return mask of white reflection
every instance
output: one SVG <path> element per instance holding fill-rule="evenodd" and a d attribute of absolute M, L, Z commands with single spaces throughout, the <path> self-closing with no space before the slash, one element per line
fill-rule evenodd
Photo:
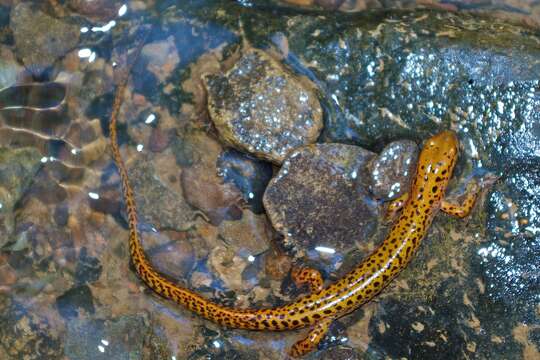
<path fill-rule="evenodd" d="M 89 58 L 92 54 L 92 50 L 88 48 L 84 48 L 79 50 L 78 55 L 81 58 Z"/>
<path fill-rule="evenodd" d="M 214 340 L 213 343 L 214 347 L 219 348 L 220 348 L 221 344 L 216 340 Z"/>
<path fill-rule="evenodd" d="M 115 20 L 111 20 L 110 22 L 103 26 L 99 27 L 92 27 L 92 31 L 95 32 L 107 32 L 111 29 L 116 25 L 116 21 Z"/>
<path fill-rule="evenodd" d="M 255 257 L 251 255 L 249 255 L 247 259 L 248 259 L 249 262 L 253 262 L 255 259 Z"/>
<path fill-rule="evenodd" d="M 128 9 L 126 4 L 125 4 L 121 6 L 118 11 L 118 16 L 121 17 L 125 15 L 127 11 L 127 9 Z"/>
<path fill-rule="evenodd" d="M 138 144 L 136 149 L 137 149 L 138 152 L 142 152 L 142 151 L 144 147 L 144 145 L 140 144 Z"/>
<path fill-rule="evenodd" d="M 105 348 L 101 345 L 98 345 L 98 348 L 100 352 L 104 353 L 105 352 Z"/>
<path fill-rule="evenodd" d="M 334 254 L 335 252 L 336 251 L 332 248 L 322 246 L 318 246 L 314 248 L 316 249 L 315 250 L 323 253 Z"/>
<path fill-rule="evenodd" d="M 100 198 L 99 195 L 99 194 L 93 192 L 89 192 L 88 195 L 90 198 L 96 200 Z"/>
<path fill-rule="evenodd" d="M 146 118 L 145 123 L 148 124 L 152 123 L 156 118 L 157 117 L 153 114 L 151 114 Z"/>
<path fill-rule="evenodd" d="M 89 28 L 87 27 L 82 27 L 80 30 L 81 33 L 87 33 L 89 30 Z"/>
<path fill-rule="evenodd" d="M 102 338 L 101 342 L 103 345 L 108 346 L 109 344 L 109 342 L 107 340 L 103 339 Z"/>

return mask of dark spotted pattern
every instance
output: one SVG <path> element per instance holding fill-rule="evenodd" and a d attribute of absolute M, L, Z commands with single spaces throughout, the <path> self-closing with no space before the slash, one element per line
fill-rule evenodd
<path fill-rule="evenodd" d="M 409 197 L 404 202 L 402 212 L 389 234 L 382 244 L 355 269 L 333 284 L 323 289 L 321 276 L 316 270 L 302 269 L 294 272 L 293 277 L 297 284 L 310 284 L 311 293 L 287 305 L 271 309 L 247 310 L 223 307 L 171 282 L 158 273 L 149 262 L 143 251 L 137 230 L 137 213 L 132 190 L 128 178 L 126 169 L 120 154 L 117 142 L 116 123 L 125 85 L 119 86 L 113 106 L 110 125 L 110 131 L 112 154 L 121 177 L 129 223 L 129 244 L 131 259 L 140 278 L 159 295 L 172 300 L 207 319 L 227 327 L 257 330 L 288 330 L 314 325 L 306 338 L 296 343 L 291 350 L 291 356 L 300 356 L 312 350 L 325 335 L 332 320 L 354 310 L 380 293 L 399 273 L 411 260 L 439 208 L 457 156 L 457 140 L 454 133 L 447 131 L 440 133 L 427 141 L 420 155 L 416 176 Z"/>

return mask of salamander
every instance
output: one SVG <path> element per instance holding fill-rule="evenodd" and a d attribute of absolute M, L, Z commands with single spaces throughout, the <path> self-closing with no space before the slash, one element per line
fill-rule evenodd
<path fill-rule="evenodd" d="M 145 254 L 137 228 L 138 220 L 134 195 L 117 141 L 116 125 L 124 84 L 117 91 L 110 122 L 110 135 L 112 156 L 120 174 L 129 225 L 129 249 L 131 260 L 140 279 L 156 293 L 181 305 L 204 318 L 229 328 L 256 330 L 281 331 L 310 327 L 308 335 L 293 345 L 289 353 L 294 357 L 299 357 L 314 349 L 325 335 L 332 321 L 355 310 L 378 295 L 410 262 L 427 232 L 434 217 L 440 210 L 462 218 L 472 210 L 478 191 L 469 193 L 461 205 L 452 204 L 443 199 L 458 156 L 458 139 L 452 131 L 444 131 L 428 139 L 425 143 L 419 157 L 416 173 L 409 193 L 397 200 L 392 208 L 393 212 L 401 211 L 384 241 L 355 268 L 333 284 L 325 287 L 319 271 L 307 268 L 294 268 L 292 276 L 297 285 L 308 284 L 310 289 L 309 293 L 284 306 L 260 309 L 239 309 L 220 305 L 186 288 L 180 286 L 158 273 Z"/>

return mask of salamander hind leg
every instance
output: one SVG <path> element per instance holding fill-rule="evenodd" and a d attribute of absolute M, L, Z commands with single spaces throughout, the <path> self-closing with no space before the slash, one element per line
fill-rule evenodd
<path fill-rule="evenodd" d="M 308 284 L 311 293 L 317 292 L 321 290 L 323 285 L 323 280 L 321 275 L 319 271 L 312 268 L 303 267 L 294 267 L 291 274 L 292 278 L 298 288 L 304 285 L 304 284 Z"/>
<path fill-rule="evenodd" d="M 317 347 L 320 342 L 324 337 L 328 331 L 333 318 L 325 318 L 316 324 L 309 332 L 306 338 L 299 341 L 294 344 L 289 352 L 289 355 L 295 358 L 302 356 L 310 352 Z"/>

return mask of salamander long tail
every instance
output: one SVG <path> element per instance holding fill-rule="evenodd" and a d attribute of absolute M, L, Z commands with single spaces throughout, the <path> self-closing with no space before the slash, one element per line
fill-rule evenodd
<path fill-rule="evenodd" d="M 127 213 L 129 228 L 129 248 L 131 260 L 139 276 L 150 288 L 163 297 L 170 299 L 207 319 L 228 327 L 258 330 L 287 330 L 283 323 L 272 323 L 272 319 L 282 314 L 277 309 L 257 310 L 244 310 L 225 307 L 208 300 L 197 294 L 172 282 L 156 271 L 146 256 L 143 249 L 138 231 L 138 217 L 134 194 L 129 180 L 127 171 L 118 146 L 117 121 L 128 80 L 130 71 L 129 67 L 117 87 L 109 124 L 111 150 L 113 159 L 119 171 Z M 137 57 L 142 47 L 142 43 L 134 55 Z"/>

